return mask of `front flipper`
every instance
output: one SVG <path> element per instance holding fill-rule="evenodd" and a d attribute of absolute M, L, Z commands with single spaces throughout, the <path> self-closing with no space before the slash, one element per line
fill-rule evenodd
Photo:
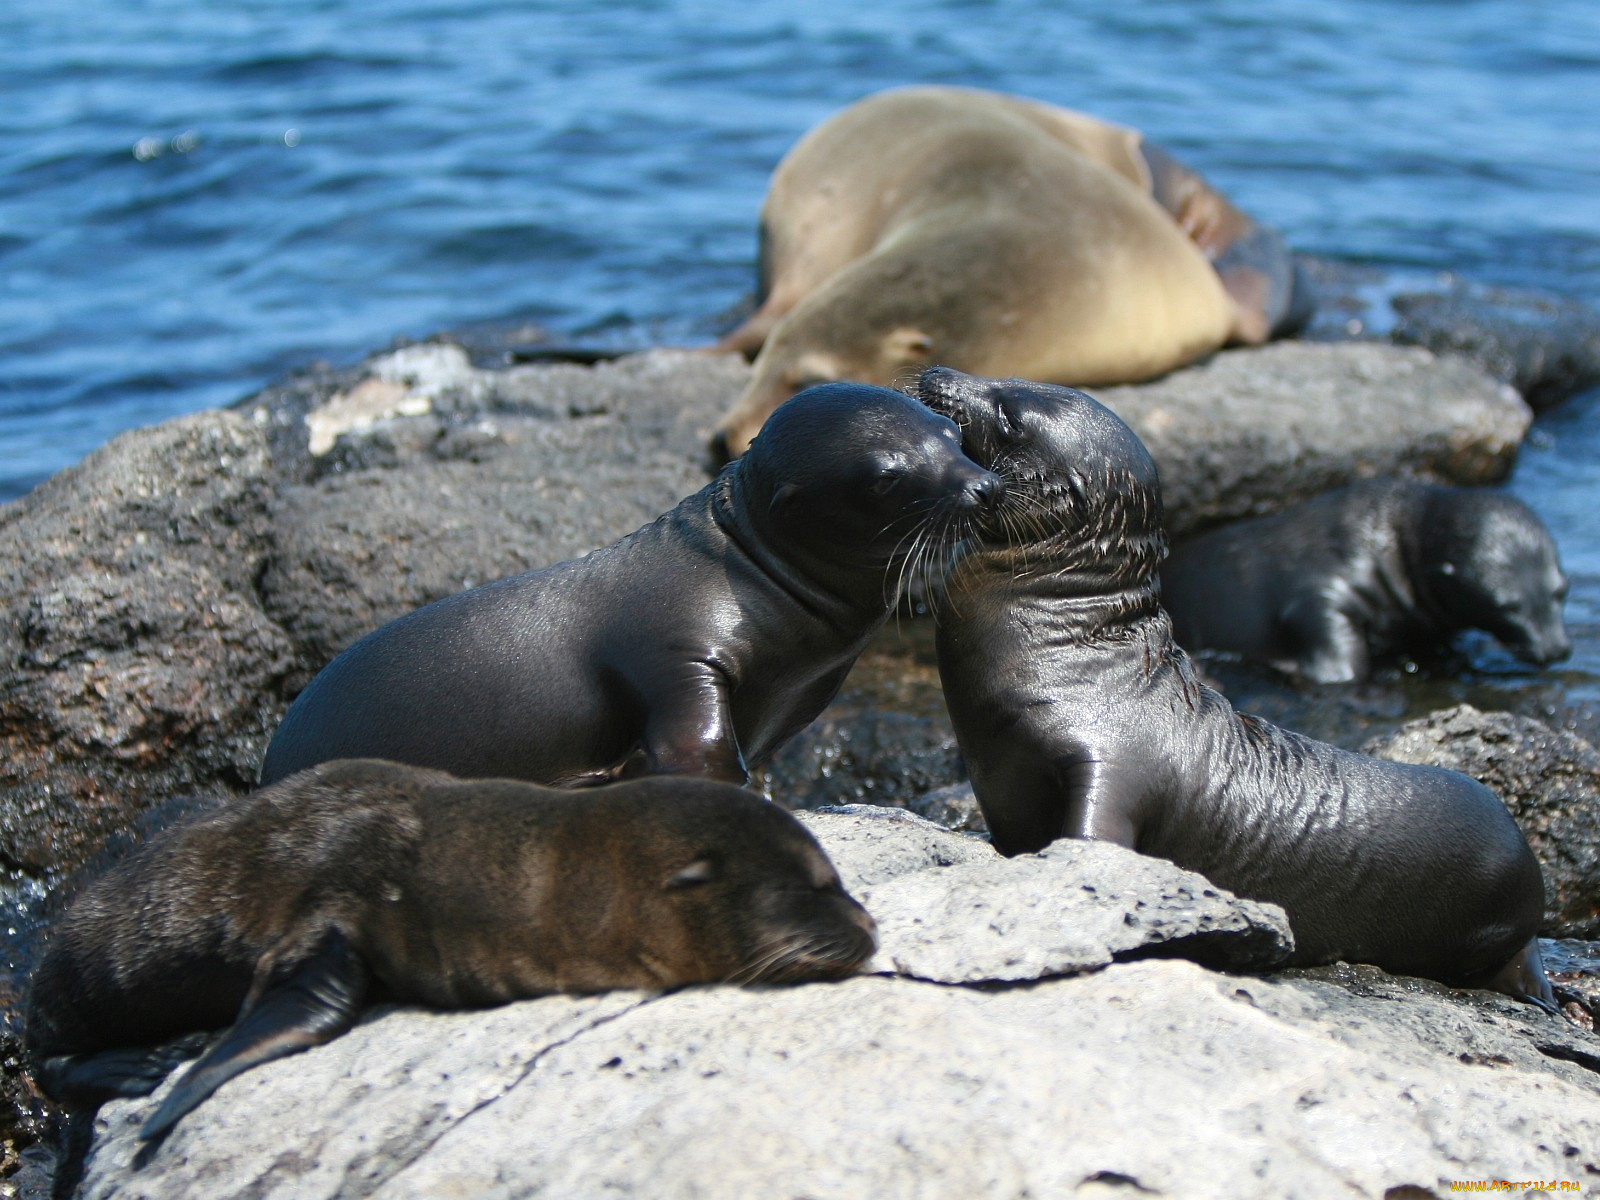
<path fill-rule="evenodd" d="M 1503 966 L 1480 985 L 1535 1005 L 1554 1015 L 1561 1015 L 1552 987 L 1545 972 L 1536 936 Z"/>
<path fill-rule="evenodd" d="M 1136 836 L 1132 798 L 1119 794 L 1113 783 L 1113 775 L 1104 762 L 1098 759 L 1078 758 L 1058 764 L 1062 790 L 1067 799 L 1061 836 L 1084 840 L 1108 841 L 1131 849 L 1135 848 Z"/>
<path fill-rule="evenodd" d="M 252 1067 L 331 1040 L 352 1026 L 370 982 L 369 970 L 340 930 L 332 929 L 322 936 L 305 955 L 271 964 L 265 984 L 253 989 L 239 1020 L 193 1065 L 139 1132 L 146 1141 L 161 1137 L 226 1081 Z"/>
<path fill-rule="evenodd" d="M 1278 614 L 1278 626 L 1289 646 L 1289 661 L 1272 663 L 1282 669 L 1296 670 L 1319 684 L 1364 681 L 1370 670 L 1368 645 L 1360 629 L 1326 597 L 1317 594 L 1297 597 L 1283 606 Z"/>
<path fill-rule="evenodd" d="M 749 773 L 734 730 L 725 676 L 712 665 L 700 663 L 692 664 L 696 677 L 681 687 L 675 686 L 666 697 L 652 699 L 644 737 L 646 768 L 650 774 L 694 775 L 741 785 L 749 783 Z"/>

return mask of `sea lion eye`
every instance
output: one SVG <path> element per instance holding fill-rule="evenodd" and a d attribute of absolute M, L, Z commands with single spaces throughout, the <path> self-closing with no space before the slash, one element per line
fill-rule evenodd
<path fill-rule="evenodd" d="M 999 439 L 1005 443 L 1015 442 L 1021 438 L 1021 430 L 1009 417 L 1003 405 L 995 405 L 996 432 Z"/>
<path fill-rule="evenodd" d="M 878 475 L 868 487 L 869 494 L 876 497 L 880 497 L 890 494 L 902 480 L 904 473 L 903 469 L 898 467 L 888 467 L 881 470 Z"/>
<path fill-rule="evenodd" d="M 696 860 L 670 876 L 664 886 L 666 890 L 676 890 L 703 885 L 715 881 L 721 874 L 719 865 L 711 857 L 705 857 Z"/>

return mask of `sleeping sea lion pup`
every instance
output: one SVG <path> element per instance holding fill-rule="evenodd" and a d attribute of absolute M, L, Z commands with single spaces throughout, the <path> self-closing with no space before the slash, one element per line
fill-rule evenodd
<path fill-rule="evenodd" d="M 983 540 L 957 563 L 948 581 L 937 638 L 940 673 L 957 738 L 996 847 L 1008 855 L 1038 849 L 1060 836 L 1110 840 L 1197 871 L 1240 895 L 1283 905 L 1294 931 L 1296 965 L 1347 959 L 1455 984 L 1485 986 L 1554 1007 L 1535 938 L 1544 907 L 1540 867 L 1504 805 L 1483 784 L 1451 771 L 1385 762 L 1330 746 L 1235 712 L 1224 697 L 1198 683 L 1160 605 L 1157 569 L 1166 550 L 1157 469 L 1139 439 L 1114 414 L 1080 391 L 1017 380 L 982 380 L 937 368 L 920 377 L 922 399 L 961 422 L 969 453 L 1003 472 L 1008 498 L 983 524 Z"/>
<path fill-rule="evenodd" d="M 694 774 L 743 784 L 748 770 L 814 719 L 833 697 L 855 659 L 894 607 L 903 577 L 938 558 L 972 517 L 999 500 L 999 479 L 963 456 L 956 426 L 899 392 L 839 383 L 810 390 L 782 407 L 748 455 L 664 516 L 607 549 L 446 598 L 381 627 L 335 658 L 294 702 L 268 748 L 262 772 L 264 783 L 338 757 L 381 757 L 473 776 L 503 776 L 568 787 L 640 774 Z"/>
<path fill-rule="evenodd" d="M 1374 662 L 1430 651 L 1468 627 L 1488 631 L 1520 658 L 1535 665 L 1559 661 L 1571 652 L 1561 612 L 1567 586 L 1553 539 L 1539 518 L 1521 501 L 1502 492 L 1441 486 L 1410 480 L 1372 480 L 1341 488 L 1275 515 L 1230 524 L 1179 545 L 1161 569 L 1162 596 L 1179 643 L 1189 650 L 1208 648 L 1231 651 L 1325 683 L 1362 680 Z"/>
<path fill-rule="evenodd" d="M 756 357 L 751 383 L 717 428 L 712 451 L 738 456 L 777 405 L 804 386 L 840 378 L 885 385 L 934 361 L 985 374 L 1005 373 L 1080 385 L 1134 382 L 1164 373 L 1233 342 L 1259 343 L 1309 318 L 1309 291 L 1279 234 L 1257 223 L 1137 131 L 1050 105 L 976 89 L 920 86 L 882 92 L 852 105 L 807 134 L 778 165 L 762 210 L 758 311 L 718 346 Z"/>
<path fill-rule="evenodd" d="M 73 1108 L 152 1091 L 173 1064 L 173 1055 L 152 1045 L 190 1031 L 227 1027 L 145 1123 L 140 1136 L 158 1138 L 229 1078 L 253 1066 L 330 1040 L 349 1029 L 369 997 L 453 1008 L 492 1005 L 547 993 L 671 987 L 700 982 L 787 982 L 848 976 L 874 951 L 875 927 L 810 834 L 788 812 L 732 785 L 689 779 L 640 779 L 578 794 L 509 780 L 461 781 L 445 774 L 370 759 L 331 762 L 159 834 L 82 891 L 54 928 L 33 982 L 24 1035 L 45 1091 Z"/>

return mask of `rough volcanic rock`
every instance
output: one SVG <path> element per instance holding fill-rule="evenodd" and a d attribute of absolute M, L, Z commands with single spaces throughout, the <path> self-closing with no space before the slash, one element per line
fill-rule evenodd
<path fill-rule="evenodd" d="M 903 809 L 862 804 L 836 806 L 796 814 L 824 846 L 839 872 L 845 888 L 853 894 L 907 874 L 972 863 L 999 863 L 1000 855 L 984 841 L 954 833 Z"/>
<path fill-rule="evenodd" d="M 35 874 L 72 863 L 140 806 L 176 792 L 237 789 L 250 779 L 270 728 L 268 717 L 294 664 L 291 645 L 255 602 L 255 570 L 270 540 L 272 481 L 264 431 L 242 413 L 206 412 L 124 435 L 0 511 L 0 862 Z"/>
<path fill-rule="evenodd" d="M 1557 937 L 1600 938 L 1600 752 L 1576 735 L 1552 729 L 1535 719 L 1497 712 L 1485 713 L 1465 704 L 1408 723 L 1391 736 L 1374 740 L 1364 749 L 1380 758 L 1450 768 L 1481 780 L 1505 801 L 1543 866 L 1546 892 L 1546 935 Z"/>
<path fill-rule="evenodd" d="M 1462 485 L 1496 482 L 1508 474 L 1532 415 L 1515 392 L 1462 359 L 1437 357 L 1428 351 L 1366 343 L 1318 344 L 1284 342 L 1219 354 L 1197 366 L 1142 386 L 1092 389 L 1095 396 L 1119 414 L 1148 445 L 1161 474 L 1169 536 L 1181 537 L 1207 525 L 1284 508 L 1356 479 L 1405 473 Z"/>
<path fill-rule="evenodd" d="M 468 1014 L 382 1009 L 329 1045 L 250 1071 L 226 1085 L 138 1163 L 137 1125 L 166 1092 L 102 1109 L 82 1195 L 89 1197 L 595 1196 L 1106 1196 L 1124 1194 L 1207 1198 L 1446 1195 L 1450 1179 L 1552 1179 L 1600 1183 L 1600 1042 L 1563 1020 L 1504 998 L 1346 966 L 1290 973 L 1276 979 L 1217 974 L 1185 961 L 1134 961 L 1060 978 L 1059 946 L 1081 939 L 1103 963 L 1115 946 L 1229 917 L 1226 894 L 1182 882 L 1176 867 L 1123 852 L 1100 863 L 1072 854 L 1001 861 L 978 842 L 933 830 L 913 817 L 823 813 L 804 817 L 843 865 L 861 849 L 859 834 L 906 845 L 876 865 L 857 858 L 856 877 L 880 877 L 862 892 L 891 939 L 910 937 L 918 912 L 948 924 L 969 953 L 955 968 L 971 985 L 930 984 L 900 975 L 785 988 L 700 987 L 665 995 L 556 996 Z M 1040 890 L 1072 889 L 1075 867 L 1103 894 L 1089 902 L 1121 913 L 1066 928 L 1022 915 Z M 1241 914 L 1281 922 L 1258 905 Z"/>
<path fill-rule="evenodd" d="M 407 346 L 349 371 L 324 371 L 270 390 L 255 402 L 127 434 L 0 512 L 0 863 L 32 873 L 73 866 L 96 840 L 151 803 L 180 793 L 233 794 L 249 786 L 261 748 L 292 695 L 335 652 L 376 625 L 460 588 L 582 553 L 635 529 L 705 482 L 704 435 L 749 374 L 738 357 L 662 350 L 590 367 L 547 365 L 478 370 L 458 346 Z M 1283 345 L 1231 353 L 1143 388 L 1106 390 L 1151 440 L 1168 483 L 1175 526 L 1277 506 L 1352 476 L 1400 468 L 1471 478 L 1503 462 L 1527 420 L 1521 403 L 1461 362 L 1384 346 Z M 960 777 L 953 740 L 929 711 L 870 698 L 827 719 L 789 758 L 780 791 L 804 805 L 867 797 L 901 802 Z"/>
<path fill-rule="evenodd" d="M 854 802 L 897 807 L 907 807 L 917 796 L 963 776 L 962 762 L 947 715 L 927 716 L 854 705 L 846 701 L 830 709 L 780 750 L 763 773 L 765 791 L 774 799 L 796 810 Z"/>
<path fill-rule="evenodd" d="M 1398 343 L 1422 346 L 1438 353 L 1465 356 L 1496 378 L 1515 387 L 1535 410 L 1543 410 L 1600 381 L 1600 313 L 1577 301 L 1535 293 L 1458 285 L 1442 293 L 1409 293 L 1396 296 L 1392 302 L 1399 317 L 1391 336 Z"/>
<path fill-rule="evenodd" d="M 1020 982 L 1082 972 L 1120 960 L 1150 956 L 1190 958 L 1221 969 L 1268 969 L 1282 963 L 1294 948 L 1288 922 L 1280 907 L 1239 899 L 1168 861 L 1107 843 L 1060 840 L 1038 853 L 1003 859 L 994 853 L 941 869 L 912 872 L 863 888 L 857 896 L 879 922 L 880 948 L 874 963 L 911 978 L 940 983 Z"/>
<path fill-rule="evenodd" d="M 1575 1023 L 1593 1033 L 1596 1028 L 1596 1016 L 1600 1014 L 1600 941 L 1572 939 L 1544 939 L 1541 947 L 1543 963 L 1563 1010 Z"/>
<path fill-rule="evenodd" d="M 987 823 L 969 782 L 957 782 L 926 792 L 912 799 L 907 805 L 908 810 L 948 829 L 973 834 L 988 835 Z"/>
<path fill-rule="evenodd" d="M 738 390 L 747 368 L 733 357 L 655 351 L 590 368 L 560 365 L 478 371 L 458 346 L 433 345 L 408 348 L 375 362 L 371 376 L 309 412 L 311 450 L 325 459 L 308 482 L 287 486 L 279 497 L 273 526 L 275 542 L 261 579 L 265 610 L 292 635 L 313 672 L 357 637 L 409 610 L 472 586 L 580 555 L 641 527 L 706 483 L 705 432 Z"/>

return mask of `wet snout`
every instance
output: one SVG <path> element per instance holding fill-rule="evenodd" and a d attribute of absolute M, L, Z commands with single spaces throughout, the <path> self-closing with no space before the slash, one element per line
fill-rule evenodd
<path fill-rule="evenodd" d="M 919 399 L 932 410 L 955 420 L 958 424 L 965 425 L 970 415 L 965 400 L 964 392 L 975 382 L 974 378 L 948 367 L 936 366 L 925 369 L 919 376 L 917 394 Z"/>
<path fill-rule="evenodd" d="M 956 506 L 961 512 L 976 514 L 981 517 L 991 514 L 1005 498 L 1005 484 L 997 474 L 981 467 L 964 456 L 952 462 L 949 474 L 950 490 L 956 497 Z"/>
<path fill-rule="evenodd" d="M 1536 665 L 1546 665 L 1564 660 L 1570 656 L 1572 647 L 1570 639 L 1558 614 L 1554 619 L 1543 627 L 1523 630 L 1518 638 L 1508 643 L 1508 647 L 1517 658 Z"/>

